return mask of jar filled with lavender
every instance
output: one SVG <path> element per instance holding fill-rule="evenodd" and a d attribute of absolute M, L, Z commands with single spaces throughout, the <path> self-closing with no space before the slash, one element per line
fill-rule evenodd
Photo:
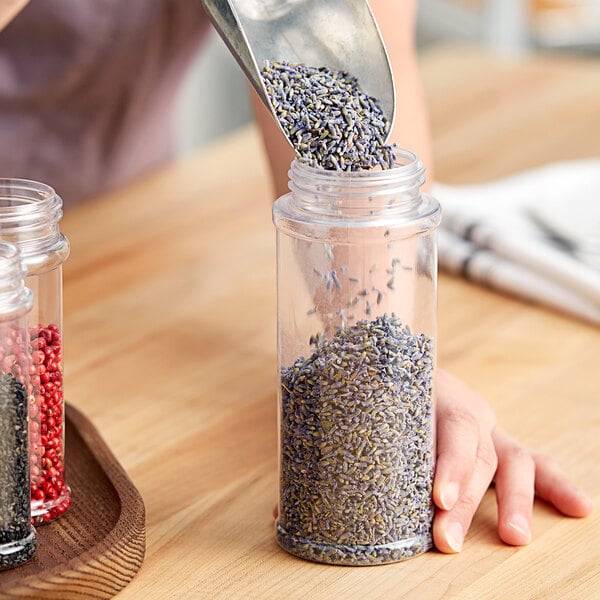
<path fill-rule="evenodd" d="M 35 524 L 43 524 L 60 516 L 69 508 L 71 501 L 70 491 L 65 480 L 64 445 L 63 347 L 62 324 L 62 264 L 69 254 L 69 243 L 58 227 L 62 214 L 62 200 L 51 187 L 42 183 L 19 179 L 0 179 L 0 239 L 14 243 L 19 249 L 28 274 L 26 284 L 34 293 L 34 304 L 30 314 L 28 335 L 19 342 L 23 352 L 29 351 L 31 356 L 30 374 L 31 398 L 29 410 L 30 456 L 32 514 Z"/>
<path fill-rule="evenodd" d="M 277 200 L 272 213 L 277 230 L 278 284 L 278 357 L 280 373 L 279 418 L 279 515 L 275 530 L 279 544 L 290 553 L 309 560 L 340 565 L 375 565 L 403 560 L 428 550 L 432 545 L 434 442 L 434 390 L 437 260 L 435 234 L 441 216 L 438 201 L 420 192 L 424 179 L 424 166 L 413 153 L 393 147 L 378 168 L 328 170 L 303 159 L 301 151 L 291 167 L 290 193 Z"/>
<path fill-rule="evenodd" d="M 11 244 L 0 241 L 0 569 L 12 568 L 31 558 L 35 551 L 36 535 L 31 522 L 28 438 L 28 393 L 30 386 L 29 369 L 30 365 L 28 345 L 24 341 L 28 339 L 27 316 L 33 302 L 31 291 L 24 286 L 25 271 L 17 248 Z"/>

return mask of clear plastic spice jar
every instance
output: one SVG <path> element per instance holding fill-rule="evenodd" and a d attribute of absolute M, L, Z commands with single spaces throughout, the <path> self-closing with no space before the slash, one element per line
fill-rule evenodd
<path fill-rule="evenodd" d="M 399 149 L 394 169 L 345 173 L 313 169 L 295 160 L 291 167 L 290 193 L 275 202 L 272 216 L 277 229 L 278 288 L 278 360 L 280 372 L 279 415 L 279 514 L 275 529 L 278 542 L 287 552 L 312 561 L 343 565 L 372 565 L 399 561 L 424 552 L 432 546 L 434 442 L 434 391 L 437 267 L 436 230 L 441 217 L 438 201 L 420 192 L 425 170 L 415 154 Z"/>
<path fill-rule="evenodd" d="M 27 342 L 28 336 L 27 315 L 33 304 L 32 293 L 24 285 L 25 271 L 17 248 L 11 244 L 0 241 L 0 570 L 17 566 L 27 560 L 34 554 L 36 546 L 36 534 L 31 522 L 29 471 L 28 422 L 28 396 L 31 391 L 29 374 L 30 364 L 29 350 Z"/>
<path fill-rule="evenodd" d="M 0 179 L 0 238 L 18 245 L 27 273 L 26 284 L 34 293 L 34 304 L 29 319 L 28 343 L 31 351 L 31 374 L 32 398 L 29 409 L 30 457 L 32 515 L 35 524 L 45 523 L 61 515 L 69 508 L 71 500 L 70 491 L 65 481 L 64 448 L 63 342 L 62 329 L 62 265 L 69 254 L 69 243 L 59 229 L 59 222 L 62 216 L 62 201 L 52 188 L 42 183 L 18 179 Z"/>

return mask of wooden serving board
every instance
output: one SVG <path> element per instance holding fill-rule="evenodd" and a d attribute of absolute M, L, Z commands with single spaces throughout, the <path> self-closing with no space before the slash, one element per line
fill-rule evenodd
<path fill-rule="evenodd" d="M 65 514 L 54 522 L 37 527 L 37 550 L 35 556 L 22 566 L 0 573 L 0 598 L 28 598 L 35 600 L 107 599 L 113 597 L 130 582 L 140 568 L 145 552 L 145 508 L 140 494 L 90 421 L 74 407 L 66 405 L 66 479 L 72 491 L 72 506 Z"/>

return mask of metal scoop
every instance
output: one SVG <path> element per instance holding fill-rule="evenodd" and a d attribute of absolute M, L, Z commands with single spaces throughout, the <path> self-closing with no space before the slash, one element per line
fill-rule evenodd
<path fill-rule="evenodd" d="M 202 0 L 202 4 L 214 25 L 265 104 L 279 123 L 270 102 L 260 73 L 266 61 L 286 61 L 347 72 L 357 78 L 361 89 L 378 100 L 391 130 L 395 112 L 395 96 L 393 78 L 389 61 L 377 24 L 366 0 Z"/>

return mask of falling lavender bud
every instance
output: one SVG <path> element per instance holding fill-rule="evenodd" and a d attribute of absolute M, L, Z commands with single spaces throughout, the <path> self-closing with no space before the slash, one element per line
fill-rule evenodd
<path fill-rule="evenodd" d="M 331 277 L 337 289 L 341 289 L 342 287 L 341 283 L 337 274 L 336 270 L 332 270 L 331 273 Z"/>

